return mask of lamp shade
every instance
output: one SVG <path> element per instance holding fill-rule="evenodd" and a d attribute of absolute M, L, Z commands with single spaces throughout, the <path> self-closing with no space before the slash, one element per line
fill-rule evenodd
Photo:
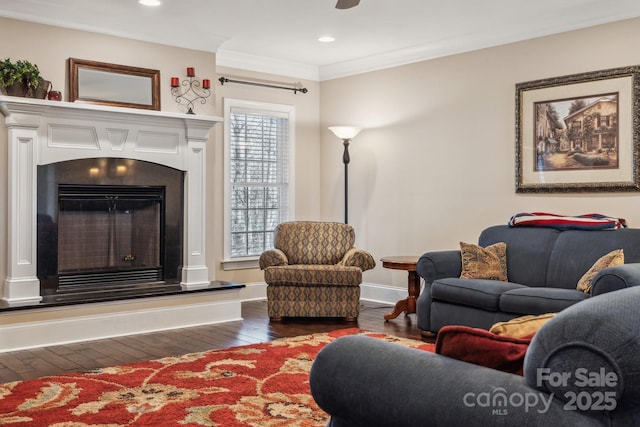
<path fill-rule="evenodd" d="M 335 136 L 343 140 L 347 139 L 351 139 L 358 135 L 361 130 L 361 128 L 353 126 L 330 126 L 329 129 L 333 132 Z"/>

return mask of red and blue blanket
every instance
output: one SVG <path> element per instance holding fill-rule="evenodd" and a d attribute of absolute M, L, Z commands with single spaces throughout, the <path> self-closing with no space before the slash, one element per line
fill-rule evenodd
<path fill-rule="evenodd" d="M 509 224 L 510 227 L 521 226 L 533 226 L 553 228 L 563 230 L 614 230 L 627 227 L 625 219 L 621 218 L 616 218 L 594 213 L 575 216 L 566 216 L 541 212 L 534 212 L 530 213 L 519 213 L 511 217 Z"/>

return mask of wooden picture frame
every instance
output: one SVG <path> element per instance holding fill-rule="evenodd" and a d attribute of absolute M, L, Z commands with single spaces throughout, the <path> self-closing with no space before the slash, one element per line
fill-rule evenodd
<path fill-rule="evenodd" d="M 92 61 L 73 58 L 69 58 L 68 70 L 69 76 L 69 101 L 114 106 L 155 110 L 160 110 L 160 71 L 158 70 Z"/>
<path fill-rule="evenodd" d="M 605 192 L 640 191 L 640 176 L 638 170 L 640 143 L 640 65 L 539 80 L 516 84 L 516 140 L 515 173 L 517 193 L 555 192 Z"/>

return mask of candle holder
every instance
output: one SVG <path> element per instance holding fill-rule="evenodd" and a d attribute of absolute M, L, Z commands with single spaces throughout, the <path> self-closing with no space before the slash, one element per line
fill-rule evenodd
<path fill-rule="evenodd" d="M 201 105 L 206 103 L 206 99 L 211 95 L 210 86 L 211 88 L 211 83 L 209 79 L 202 79 L 201 83 L 195 76 L 195 71 L 193 67 L 187 67 L 187 78 L 180 83 L 178 77 L 171 77 L 171 93 L 177 103 L 180 104 L 186 103 L 186 107 L 188 108 L 187 114 L 195 114 L 193 110 L 195 102 L 199 101 Z"/>

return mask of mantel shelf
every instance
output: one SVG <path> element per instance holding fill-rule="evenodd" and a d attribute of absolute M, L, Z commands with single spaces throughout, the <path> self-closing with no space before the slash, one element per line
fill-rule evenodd
<path fill-rule="evenodd" d="M 124 115 L 146 121 L 146 120 L 153 121 L 159 119 L 175 119 L 184 120 L 194 124 L 199 123 L 211 125 L 223 121 L 223 118 L 218 116 L 198 115 L 142 109 L 108 106 L 76 102 L 66 102 L 45 100 L 30 98 L 7 96 L 0 96 L 0 111 L 7 118 L 13 113 L 45 114 L 66 115 L 111 115 L 113 116 Z"/>

